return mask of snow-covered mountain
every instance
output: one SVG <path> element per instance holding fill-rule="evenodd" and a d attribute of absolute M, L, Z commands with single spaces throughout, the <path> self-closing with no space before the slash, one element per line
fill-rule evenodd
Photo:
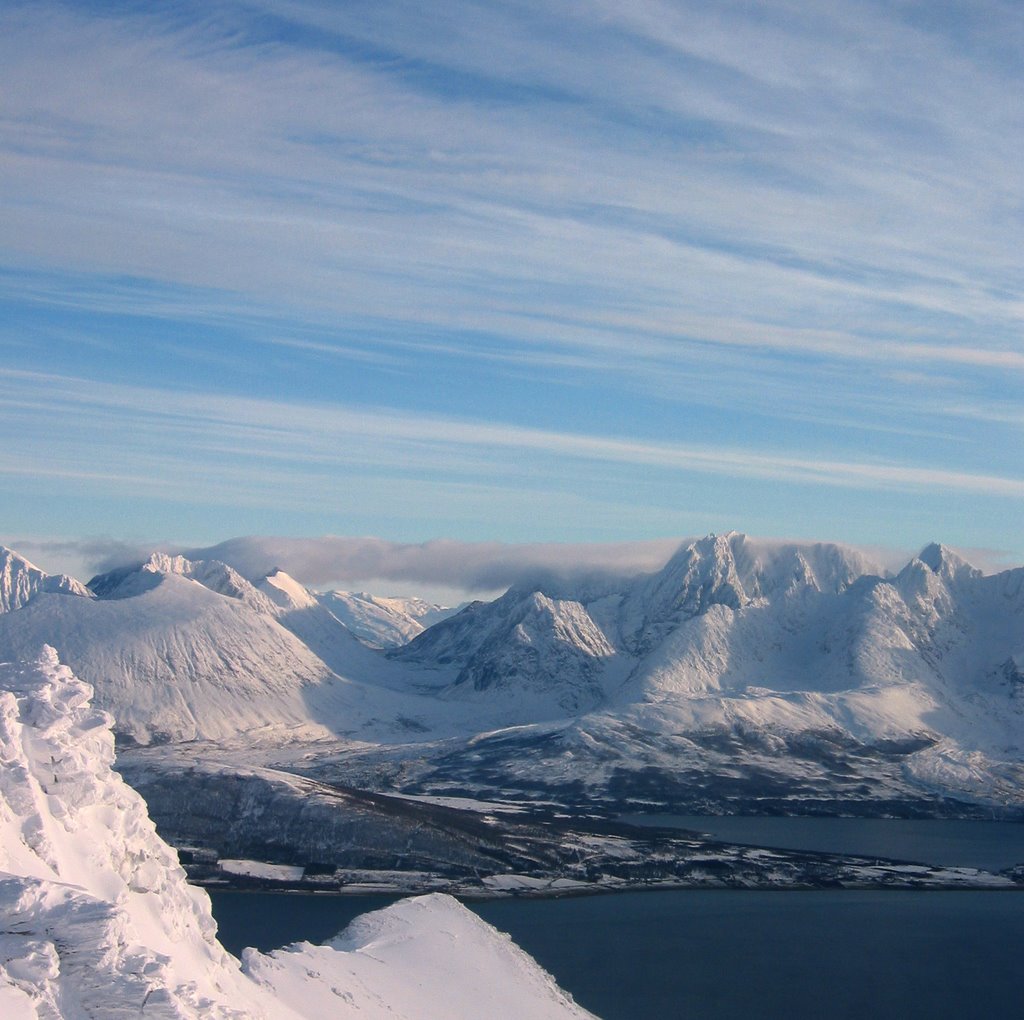
<path fill-rule="evenodd" d="M 288 1020 L 354 1017 L 399 1020 L 512 1016 L 550 1020 L 587 1017 L 525 953 L 450 897 L 435 895 L 408 900 L 356 920 L 345 932 L 321 947 L 300 943 L 266 955 L 247 949 L 241 964 L 218 946 L 207 894 L 187 885 L 174 851 L 157 836 L 141 798 L 111 770 L 114 748 L 109 718 L 90 705 L 91 690 L 60 663 L 51 648 L 30 664 L 0 666 L 0 984 L 0 1015 L 21 1020 L 68 1020 L 149 1016 L 180 1020 Z"/>
<path fill-rule="evenodd" d="M 685 544 L 661 571 L 607 590 L 512 592 L 491 604 L 476 604 L 433 628 L 395 654 L 403 660 L 455 673 L 455 689 L 471 687 L 477 699 L 513 684 L 520 691 L 588 691 L 590 702 L 561 698 L 562 708 L 576 716 L 553 735 L 548 724 L 532 733 L 525 712 L 514 735 L 498 732 L 474 743 L 466 766 L 450 755 L 444 765 L 447 781 L 465 782 L 509 758 L 518 787 L 584 783 L 596 797 L 614 787 L 621 796 L 685 801 L 687 783 L 699 798 L 737 797 L 748 811 L 760 797 L 855 798 L 895 801 L 914 797 L 913 789 L 991 803 L 1024 804 L 1024 568 L 987 577 L 941 546 L 931 545 L 892 578 L 857 553 L 839 546 L 758 543 L 732 533 Z"/>
<path fill-rule="evenodd" d="M 96 579 L 97 598 L 78 598 L 40 593 L 18 611 L 0 616 L 0 659 L 16 660 L 30 657 L 44 643 L 53 645 L 76 672 L 97 686 L 100 706 L 114 714 L 120 734 L 142 743 L 224 737 L 270 725 L 298 726 L 312 721 L 308 702 L 331 696 L 332 674 L 322 661 L 275 619 L 270 602 L 245 581 L 244 597 L 221 593 L 204 585 L 183 563 L 155 559 L 121 577 Z M 252 605 L 254 593 L 265 605 Z M 219 580 L 234 581 L 227 575 L 218 575 Z"/>
<path fill-rule="evenodd" d="M 283 571 L 278 569 L 256 582 L 256 587 L 267 597 L 274 607 L 271 613 L 278 622 L 297 637 L 332 670 L 342 676 L 366 676 L 375 677 L 386 671 L 381 659 L 365 642 L 332 611 L 330 602 L 307 589 Z"/>
<path fill-rule="evenodd" d="M 10 549 L 0 546 L 0 613 L 6 613 L 23 607 L 36 595 L 42 592 L 86 596 L 90 594 L 86 586 L 66 575 L 49 575 Z"/>
<path fill-rule="evenodd" d="M 119 736 L 140 743 L 202 739 L 222 741 L 271 729 L 283 732 L 303 728 L 307 737 L 328 735 L 388 710 L 385 695 L 349 678 L 389 671 L 313 598 L 295 594 L 301 588 L 283 574 L 254 585 L 223 564 L 155 554 L 145 563 L 94 578 L 77 599 L 42 588 L 16 611 L 0 615 L 0 660 L 30 657 L 44 643 L 56 646 L 63 661 L 96 687 L 98 704 L 115 716 Z"/>
<path fill-rule="evenodd" d="M 450 695 L 458 698 L 469 692 L 492 692 L 535 713 L 540 704 L 552 704 L 562 713 L 576 714 L 601 704 L 605 698 L 600 678 L 617 652 L 580 602 L 549 597 L 542 592 L 513 589 L 491 604 L 477 603 L 433 627 L 393 656 L 398 659 L 456 671 Z"/>
<path fill-rule="evenodd" d="M 430 627 L 459 611 L 416 598 L 382 597 L 367 593 L 337 590 L 316 595 L 317 600 L 367 645 L 376 648 L 396 648 L 407 643 Z"/>
<path fill-rule="evenodd" d="M 39 582 L 0 618 L 0 659 L 24 657 L 45 641 L 97 688 L 97 703 L 114 713 L 119 733 L 139 742 L 205 740 L 204 753 L 243 768 L 262 747 L 262 762 L 342 783 L 421 792 L 460 788 L 499 798 L 514 790 L 542 797 L 749 810 L 846 810 L 851 803 L 882 811 L 933 810 L 940 799 L 1024 808 L 1024 568 L 986 576 L 941 546 L 929 546 L 892 576 L 855 551 L 836 545 L 758 542 L 736 533 L 686 543 L 659 572 L 634 578 L 544 582 L 515 588 L 491 603 L 473 603 L 388 653 L 365 646 L 340 619 L 338 599 L 314 594 L 279 570 L 251 582 L 223 564 L 164 556 L 93 580 L 90 590 L 63 584 L 58 595 Z"/>

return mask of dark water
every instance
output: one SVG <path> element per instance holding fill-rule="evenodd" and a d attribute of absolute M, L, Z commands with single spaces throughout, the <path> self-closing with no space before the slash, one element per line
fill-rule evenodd
<path fill-rule="evenodd" d="M 912 1018 L 1007 1018 L 1024 1016 L 1021 952 L 1024 948 L 1024 894 L 1009 893 L 939 892 L 770 892 L 682 891 L 554 901 L 492 903 L 475 909 L 491 923 L 507 931 L 586 1006 L 608 1020 L 684 1017 L 706 1020 L 823 1020 L 908 1020 Z"/>
<path fill-rule="evenodd" d="M 218 937 L 222 945 L 237 957 L 246 946 L 268 951 L 296 941 L 319 943 L 328 940 L 341 931 L 358 915 L 385 907 L 400 897 L 390 895 L 344 895 L 244 892 L 208 889 L 218 925 Z"/>
<path fill-rule="evenodd" d="M 725 817 L 670 815 L 646 815 L 642 816 L 623 816 L 623 820 L 635 824 L 691 829 L 708 833 L 720 840 L 780 848 L 878 856 L 937 865 L 970 867 L 998 871 L 1024 862 L 1024 823 L 951 820 L 868 819 L 821 817 Z"/>
<path fill-rule="evenodd" d="M 532 954 L 580 1003 L 607 1020 L 650 1020 L 683 1017 L 705 1020 L 832 1020 L 891 1020 L 1024 1017 L 1024 892 L 910 891 L 697 891 L 634 893 L 551 900 L 507 900 L 470 906 Z M 390 896 L 344 897 L 216 892 L 212 896 L 224 943 L 235 953 L 249 943 L 267 949 L 301 938 L 317 941 L 330 936 L 355 915 L 385 905 Z"/>

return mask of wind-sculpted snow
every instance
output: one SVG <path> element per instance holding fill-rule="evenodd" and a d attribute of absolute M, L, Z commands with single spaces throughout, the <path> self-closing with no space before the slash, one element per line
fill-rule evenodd
<path fill-rule="evenodd" d="M 27 996 L 33 1010 L 20 1015 L 48 1017 L 135 1017 L 146 1006 L 146 1016 L 227 1018 L 247 1015 L 232 1004 L 241 994 L 241 978 L 231 960 L 215 941 L 215 928 L 204 894 L 189 888 L 174 852 L 158 838 L 141 799 L 111 769 L 114 751 L 109 716 L 90 707 L 91 689 L 59 663 L 51 648 L 32 664 L 0 667 L 0 916 L 3 926 L 0 976 Z"/>
<path fill-rule="evenodd" d="M 47 647 L 34 663 L 0 666 L 0 1016 L 14 1020 L 67 1020 L 151 1017 L 179 1020 L 322 1020 L 329 1017 L 391 1018 L 508 1016 L 545 1018 L 587 1017 L 528 956 L 449 897 L 436 896 L 407 901 L 361 919 L 327 946 L 296 945 L 267 956 L 248 949 L 244 968 L 218 945 L 206 893 L 188 886 L 175 854 L 157 835 L 141 798 L 112 770 L 114 751 L 110 717 L 91 706 L 91 689 L 60 664 L 53 649 Z"/>

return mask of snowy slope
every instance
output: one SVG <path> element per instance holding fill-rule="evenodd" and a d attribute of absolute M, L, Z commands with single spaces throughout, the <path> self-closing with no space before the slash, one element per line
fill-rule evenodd
<path fill-rule="evenodd" d="M 374 648 L 395 648 L 405 644 L 433 625 L 454 614 L 457 610 L 413 598 L 382 597 L 363 592 L 352 592 L 337 590 L 316 595 L 319 602 L 365 643 Z"/>
<path fill-rule="evenodd" d="M 605 700 L 606 675 L 617 676 L 616 651 L 582 604 L 574 600 L 551 598 L 542 593 L 512 589 L 492 604 L 474 603 L 456 615 L 438 623 L 408 645 L 392 654 L 394 659 L 445 671 L 453 682 L 445 696 L 456 700 L 483 694 L 475 700 L 506 704 L 519 722 L 556 715 L 575 714 L 598 706 Z"/>
<path fill-rule="evenodd" d="M 490 714 L 452 708 L 432 696 L 438 682 L 365 646 L 307 590 L 280 571 L 254 585 L 223 564 L 156 554 L 144 563 L 92 579 L 94 597 L 76 598 L 40 590 L 18 609 L 0 615 L 0 660 L 31 657 L 42 644 L 50 643 L 76 672 L 95 686 L 98 705 L 114 715 L 119 736 L 139 744 L 200 740 L 245 747 L 258 743 L 278 746 L 340 737 L 398 735 L 413 731 L 440 734 L 471 731 L 470 715 L 494 725 L 510 716 L 500 707 Z"/>
<path fill-rule="evenodd" d="M 440 623 L 392 655 L 399 660 L 449 672 L 457 689 L 502 693 L 517 690 L 524 699 L 523 721 L 529 721 L 528 698 L 553 700 L 570 714 L 594 708 L 613 697 L 632 673 L 633 682 L 626 685 L 626 700 L 644 699 L 643 681 L 648 671 L 661 669 L 656 655 L 648 662 L 644 660 L 667 643 L 683 646 L 684 664 L 670 671 L 678 694 L 699 684 L 715 667 L 703 659 L 726 654 L 713 641 L 714 622 L 726 612 L 787 602 L 794 597 L 842 593 L 871 567 L 862 555 L 838 546 L 755 543 L 736 533 L 711 537 L 683 546 L 661 571 L 649 576 L 598 585 L 583 584 L 578 591 L 560 581 L 539 590 L 513 589 L 492 603 L 476 603 Z M 693 643 L 685 627 L 693 620 L 706 620 L 712 632 L 704 642 Z"/>
<path fill-rule="evenodd" d="M 363 917 L 327 946 L 295 945 L 267 956 L 248 949 L 243 968 L 218 945 L 206 893 L 188 886 L 174 853 L 156 834 L 141 798 L 112 771 L 113 743 L 109 718 L 90 706 L 90 688 L 59 663 L 51 648 L 31 664 L 0 666 L 0 974 L 0 1008 L 4 1017 L 70 1020 L 147 1016 L 193 1020 L 290 1020 L 297 1018 L 475 1018 L 483 1015 L 542 1020 L 586 1016 L 527 955 L 448 896 L 421 897 Z"/>
<path fill-rule="evenodd" d="M 377 764 L 357 766 L 358 781 L 472 784 L 499 777 L 556 795 L 558 783 L 598 795 L 656 796 L 659 783 L 678 792 L 701 776 L 715 779 L 715 797 L 743 797 L 747 810 L 765 796 L 893 802 L 942 794 L 980 803 L 1024 806 L 1024 568 L 986 577 L 942 546 L 930 546 L 893 577 L 841 545 L 757 542 L 735 533 L 687 543 L 655 574 L 583 584 L 550 580 L 535 590 L 517 587 L 492 603 L 474 603 L 386 655 L 361 643 L 321 598 L 279 570 L 253 584 L 223 564 L 164 557 L 93 580 L 96 598 L 74 598 L 36 586 L 30 599 L 0 616 L 0 658 L 25 656 L 47 641 L 97 690 L 97 702 L 114 713 L 120 732 L 140 742 L 204 739 L 231 750 L 237 763 L 259 743 L 269 765 L 332 755 L 307 743 L 339 741 L 335 762 L 378 753 Z"/>
<path fill-rule="evenodd" d="M 362 642 L 350 628 L 340 620 L 324 601 L 280 569 L 258 581 L 256 586 L 274 606 L 273 614 L 280 623 L 297 637 L 332 670 L 341 675 L 366 679 L 372 682 L 379 682 L 394 673 L 382 656 Z"/>
<path fill-rule="evenodd" d="M 235 598 L 218 594 L 183 575 L 151 573 L 145 580 L 152 585 L 127 596 L 95 600 L 41 594 L 20 610 L 0 617 L 0 659 L 28 658 L 42 643 L 51 643 L 75 671 L 97 686 L 100 706 L 114 714 L 120 732 L 143 744 L 156 740 L 218 739 L 267 725 L 295 726 L 311 722 L 307 698 L 328 695 L 332 674 L 314 654 L 273 619 Z"/>
<path fill-rule="evenodd" d="M 802 735 L 825 736 L 839 766 L 850 768 L 852 759 L 875 748 L 901 752 L 905 778 L 948 795 L 997 803 L 1024 804 L 1024 688 L 1014 673 L 1024 645 L 1024 570 L 986 577 L 940 546 L 929 546 L 894 579 L 868 574 L 855 578 L 840 565 L 825 584 L 817 566 L 813 577 L 768 587 L 760 575 L 755 594 L 743 577 L 737 598 L 712 598 L 689 613 L 638 663 L 620 699 L 634 706 L 623 715 L 658 733 L 731 734 L 738 745 L 732 759 L 738 765 L 751 744 L 770 749 L 747 764 L 785 775 Z M 881 774 L 887 765 L 881 760 L 874 767 Z M 724 555 L 726 575 L 734 565 Z"/>
<path fill-rule="evenodd" d="M 237 966 L 215 941 L 215 927 L 205 895 L 188 886 L 173 851 L 157 837 L 141 799 L 112 771 L 113 743 L 108 717 L 90 706 L 90 689 L 60 664 L 50 648 L 34 664 L 0 667 L 0 914 L 2 920 L 0 985 L 17 989 L 24 998 L 13 1017 L 138 1016 L 145 1002 L 147 1016 L 220 1018 L 273 1015 L 266 1009 L 245 1010 L 247 997 L 255 1007 L 260 996 L 249 993 Z"/>
<path fill-rule="evenodd" d="M 916 558 L 895 578 L 865 577 L 837 591 L 804 584 L 772 598 L 751 599 L 736 607 L 717 602 L 683 621 L 636 667 L 630 700 L 675 701 L 694 696 L 755 701 L 769 696 L 786 697 L 791 704 L 813 704 L 830 720 L 862 739 L 886 739 L 930 733 L 1013 747 L 1021 742 L 1019 685 L 1012 683 L 1012 665 L 1024 645 L 1024 570 L 986 577 L 938 546 L 925 551 L 935 565 Z"/>
<path fill-rule="evenodd" d="M 360 1003 L 359 1016 L 416 1020 L 452 1020 L 459 1017 L 511 1020 L 592 1016 L 570 1000 L 527 954 L 452 898 L 440 893 L 403 901 L 395 907 L 356 919 L 342 935 L 320 947 L 301 944 L 263 956 L 249 949 L 242 959 L 247 973 L 291 1004 L 300 1006 L 310 1018 L 330 1017 L 346 1000 Z"/>
<path fill-rule="evenodd" d="M 717 605 L 736 610 L 763 600 L 776 601 L 807 592 L 839 593 L 849 587 L 858 577 L 881 573 L 861 553 L 832 544 L 757 543 L 736 532 L 725 535 L 715 535 L 684 545 L 659 572 L 629 587 L 618 610 L 619 640 L 639 655 L 649 651 L 684 621 L 702 614 Z"/>

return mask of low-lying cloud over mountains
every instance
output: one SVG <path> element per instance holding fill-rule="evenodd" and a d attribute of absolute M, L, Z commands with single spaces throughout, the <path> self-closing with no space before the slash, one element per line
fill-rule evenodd
<path fill-rule="evenodd" d="M 374 537 L 321 536 L 317 537 L 241 536 L 208 547 L 191 547 L 177 543 L 93 539 L 61 541 L 13 539 L 5 544 L 25 552 L 49 570 L 83 578 L 145 561 L 155 549 L 200 560 L 214 559 L 228 564 L 247 577 L 259 577 L 279 568 L 313 588 L 337 587 L 460 600 L 466 597 L 493 596 L 514 585 L 540 585 L 558 579 L 573 580 L 631 575 L 658 570 L 679 546 L 692 539 L 683 537 L 604 543 L 509 543 L 489 541 L 470 542 L 443 538 L 417 543 L 396 542 Z M 999 550 L 961 548 L 960 553 L 987 573 L 1007 566 Z M 906 550 L 857 547 L 884 568 L 898 570 L 910 555 Z M 785 540 L 759 539 L 760 544 L 769 545 Z"/>

